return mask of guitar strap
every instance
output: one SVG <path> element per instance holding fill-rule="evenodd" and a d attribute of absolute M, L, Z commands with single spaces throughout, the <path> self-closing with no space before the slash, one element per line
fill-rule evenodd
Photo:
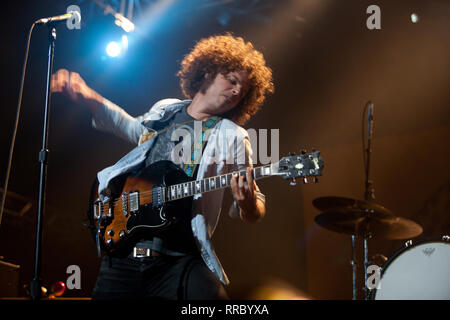
<path fill-rule="evenodd" d="M 200 158 L 201 153 L 204 149 L 208 140 L 210 131 L 207 130 L 213 127 L 223 118 L 216 116 L 212 116 L 207 120 L 202 122 L 202 131 L 201 135 L 194 137 L 195 140 L 191 147 L 191 154 L 190 161 L 184 165 L 184 170 L 186 174 L 190 177 L 195 177 L 196 172 Z M 196 147 L 201 145 L 201 149 Z"/>

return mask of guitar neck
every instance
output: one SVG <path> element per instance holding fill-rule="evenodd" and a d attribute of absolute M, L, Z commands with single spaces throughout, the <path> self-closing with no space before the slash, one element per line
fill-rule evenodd
<path fill-rule="evenodd" d="M 163 190 L 163 198 L 165 202 L 176 200 L 216 190 L 225 188 L 230 186 L 233 175 L 236 174 L 246 177 L 248 171 L 244 170 L 237 171 L 230 173 L 198 180 L 167 186 Z M 252 168 L 252 177 L 256 180 L 271 176 L 273 175 L 272 171 L 273 169 L 272 165 L 267 165 L 263 166 Z"/>

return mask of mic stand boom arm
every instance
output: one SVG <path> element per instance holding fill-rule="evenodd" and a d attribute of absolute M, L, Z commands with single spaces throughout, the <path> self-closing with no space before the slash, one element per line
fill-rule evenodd
<path fill-rule="evenodd" d="M 370 163 L 372 151 L 373 127 L 373 111 L 374 107 L 372 102 L 370 100 L 368 103 L 368 134 L 366 154 L 366 162 L 365 167 L 366 171 L 365 184 L 365 201 L 367 202 L 375 199 L 374 192 L 373 183 L 370 179 L 369 181 Z M 367 230 L 364 233 L 364 285 L 365 299 L 369 299 L 370 291 L 367 286 L 367 270 L 369 262 L 368 261 L 368 240 L 371 236 L 370 231 L 368 233 Z M 367 212 L 369 219 L 371 212 Z"/>

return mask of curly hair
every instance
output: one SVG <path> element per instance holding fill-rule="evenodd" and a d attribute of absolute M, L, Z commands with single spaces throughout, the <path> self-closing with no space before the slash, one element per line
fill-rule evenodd
<path fill-rule="evenodd" d="M 225 74 L 235 71 L 243 70 L 247 72 L 249 81 L 249 90 L 236 107 L 222 115 L 240 125 L 244 124 L 256 113 L 260 110 L 261 106 L 265 99 L 266 95 L 274 92 L 274 87 L 272 77 L 272 70 L 268 67 L 262 54 L 254 48 L 250 42 L 245 42 L 243 38 L 233 36 L 228 33 L 224 35 L 213 36 L 202 39 L 196 43 L 195 47 L 186 55 L 181 63 L 181 68 L 176 75 L 180 78 L 180 85 L 184 95 L 188 98 L 192 98 L 206 85 L 210 85 L 204 76 L 208 73 L 212 75 L 213 80 L 218 73 Z"/>

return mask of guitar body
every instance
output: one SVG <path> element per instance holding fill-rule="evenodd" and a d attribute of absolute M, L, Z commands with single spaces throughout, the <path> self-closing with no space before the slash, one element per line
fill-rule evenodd
<path fill-rule="evenodd" d="M 102 203 L 99 199 L 97 182 L 94 187 L 88 214 L 96 229 L 95 236 L 104 251 L 113 252 L 123 248 L 127 245 L 130 246 L 143 237 L 159 235 L 171 229 L 178 219 L 191 213 L 192 197 L 183 198 L 178 200 L 167 202 L 162 201 L 164 196 L 163 192 L 164 186 L 192 180 L 180 168 L 170 161 L 158 161 L 138 172 L 119 176 L 110 183 L 110 188 L 112 192 L 110 202 Z"/>
<path fill-rule="evenodd" d="M 97 192 L 98 183 L 94 184 L 88 214 L 91 229 L 97 244 L 97 249 L 100 256 L 100 249 L 110 252 L 117 251 L 122 248 L 130 248 L 143 237 L 152 236 L 164 237 L 168 239 L 188 239 L 184 237 L 177 238 L 172 235 L 183 235 L 186 231 L 190 232 L 189 222 L 192 206 L 192 197 L 196 194 L 201 194 L 230 186 L 234 174 L 247 178 L 247 170 L 242 170 L 194 181 L 180 168 L 170 161 L 158 161 L 140 171 L 119 176 L 111 181 L 109 187 L 111 191 L 110 202 L 102 203 Z M 304 182 L 307 182 L 306 177 L 322 175 L 323 162 L 319 152 L 315 151 L 309 154 L 293 155 L 284 157 L 276 163 L 253 168 L 251 173 L 254 180 L 275 175 L 291 180 L 291 184 L 295 184 L 295 178 L 304 176 Z M 182 240 L 178 242 L 189 242 Z"/>

